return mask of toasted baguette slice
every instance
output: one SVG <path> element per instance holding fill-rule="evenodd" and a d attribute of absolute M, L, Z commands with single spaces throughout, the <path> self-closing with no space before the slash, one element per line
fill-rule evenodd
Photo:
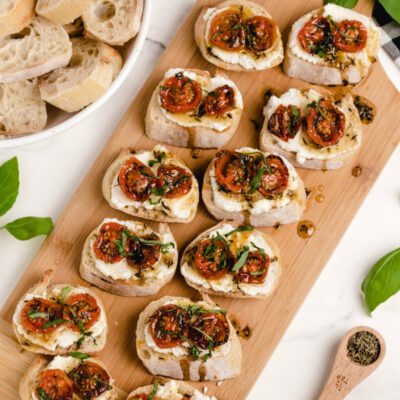
<path fill-rule="evenodd" d="M 72 56 L 68 65 L 64 67 L 59 68 L 40 78 L 39 85 L 42 98 L 47 102 L 67 112 L 73 112 L 78 111 L 92 103 L 99 98 L 106 92 L 121 69 L 122 63 L 122 59 L 118 51 L 107 45 L 101 42 L 89 39 L 77 38 L 71 39 L 73 51 Z"/>
<path fill-rule="evenodd" d="M 91 357 L 84 361 L 70 356 L 57 356 L 51 360 L 49 360 L 42 355 L 36 357 L 21 379 L 19 385 L 19 394 L 21 400 L 37 400 L 36 390 L 38 385 L 40 384 L 40 374 L 46 370 L 57 369 L 64 371 L 67 375 L 72 371 L 87 361 L 88 362 L 99 366 L 109 375 L 109 381 L 108 381 L 110 389 L 102 393 L 101 400 L 112 400 L 117 399 L 117 391 L 114 384 L 114 380 L 103 362 L 96 358 Z M 75 392 L 74 398 L 80 398 Z"/>
<path fill-rule="evenodd" d="M 73 22 L 77 18 L 81 16 L 85 9 L 89 5 L 90 0 L 37 0 L 36 9 L 36 13 L 56 24 L 62 25 L 67 24 Z"/>
<path fill-rule="evenodd" d="M 112 0 L 105 2 L 102 0 L 91 0 L 83 13 L 82 17 L 84 22 L 86 36 L 100 40 L 111 45 L 122 45 L 137 35 L 140 28 L 144 1 L 142 0 Z"/>
<path fill-rule="evenodd" d="M 260 150 L 278 153 L 283 156 L 296 167 L 320 170 L 335 170 L 350 162 L 360 147 L 362 139 L 362 128 L 360 118 L 357 110 L 353 102 L 353 96 L 349 92 L 343 95 L 338 95 L 334 96 L 330 91 L 319 88 L 315 90 L 313 89 L 300 90 L 296 89 L 290 89 L 281 96 L 271 96 L 267 104 L 264 108 L 264 114 L 265 118 L 260 137 Z M 318 102 L 320 99 L 328 99 L 344 114 L 345 120 L 345 130 L 343 135 L 336 144 L 328 147 L 317 146 L 309 136 L 307 132 L 307 127 L 302 123 L 299 130 L 295 136 L 286 142 L 269 131 L 269 120 L 280 104 L 286 106 L 290 104 L 298 107 L 301 113 L 301 117 L 306 117 L 307 113 L 307 105 L 314 101 Z"/>
<path fill-rule="evenodd" d="M 131 149 L 124 149 L 107 170 L 103 180 L 102 188 L 103 194 L 110 206 L 131 215 L 143 218 L 164 222 L 175 222 L 188 223 L 193 220 L 197 210 L 199 199 L 199 192 L 198 183 L 193 174 L 183 161 L 169 150 L 161 145 L 156 145 L 153 150 L 143 150 L 135 151 Z M 165 152 L 165 156 L 162 160 L 163 165 L 171 165 L 183 168 L 192 181 L 191 190 L 187 193 L 179 197 L 171 198 L 151 194 L 149 198 L 141 202 L 133 200 L 125 196 L 120 187 L 118 176 L 121 169 L 128 160 L 135 158 L 150 168 L 155 176 L 160 163 L 155 163 L 151 168 L 148 162 L 151 160 L 156 160 Z"/>
<path fill-rule="evenodd" d="M 372 19 L 356 12 L 342 7 L 335 4 L 328 4 L 323 7 L 312 11 L 302 17 L 294 23 L 289 35 L 283 67 L 284 72 L 289 76 L 307 81 L 312 83 L 324 85 L 337 85 L 358 84 L 366 77 L 370 67 L 376 60 L 377 54 L 379 47 L 379 31 Z M 304 50 L 298 38 L 299 32 L 305 24 L 317 15 L 332 18 L 337 26 L 340 21 L 347 20 L 355 20 L 363 23 L 367 31 L 368 36 L 366 46 L 362 51 L 354 53 L 338 50 L 333 44 L 334 54 L 332 58 L 332 48 L 328 53 L 329 59 L 325 57 L 321 57 L 316 54 L 311 54 Z"/>
<path fill-rule="evenodd" d="M 51 270 L 46 270 L 40 282 L 28 290 L 22 297 L 17 306 L 13 317 L 12 324 L 18 341 L 24 349 L 36 353 L 51 355 L 64 355 L 70 352 L 79 351 L 85 353 L 91 353 L 99 351 L 104 348 L 108 329 L 107 324 L 104 306 L 98 296 L 88 288 L 75 285 L 73 286 L 66 284 L 49 285 L 53 271 Z M 68 328 L 68 324 L 64 324 L 54 331 L 50 333 L 42 334 L 27 330 L 22 324 L 20 318 L 20 314 L 27 300 L 38 297 L 41 298 L 59 300 L 63 290 L 66 286 L 72 288 L 65 296 L 64 300 L 67 301 L 69 296 L 80 293 L 87 293 L 95 299 L 100 310 L 100 315 L 99 320 L 90 328 L 91 335 L 84 336 L 84 340 L 79 347 L 78 341 L 83 335 L 78 331 L 74 331 Z M 72 343 L 63 347 L 61 343 L 66 341 L 64 340 L 73 341 Z M 67 330 L 67 340 L 63 335 Z"/>
<path fill-rule="evenodd" d="M 39 89 L 36 81 L 25 80 L 23 81 L 5 84 L 0 84 L 0 135 L 15 135 L 33 132 L 42 130 L 46 126 L 47 115 L 45 102 L 41 99 Z"/>
<path fill-rule="evenodd" d="M 212 78 L 208 71 L 204 71 L 192 69 L 172 68 L 166 72 L 164 78 L 157 86 L 154 91 L 147 110 L 146 119 L 146 135 L 152 139 L 176 146 L 199 148 L 216 148 L 225 145 L 236 132 L 242 114 L 243 106 L 243 101 L 239 90 L 234 83 L 223 74 L 219 73 Z M 195 110 L 185 113 L 172 113 L 166 110 L 161 106 L 160 99 L 160 92 L 166 79 L 181 74 L 191 79 L 197 81 L 201 86 L 203 90 L 203 98 L 198 110 L 203 106 L 208 93 L 223 85 L 228 85 L 233 89 L 235 105 L 233 109 L 226 112 L 225 114 L 211 117 L 205 114 L 201 115 Z"/>
<path fill-rule="evenodd" d="M 298 221 L 301 217 L 306 207 L 306 195 L 303 181 L 294 168 L 288 161 L 281 157 L 289 172 L 288 187 L 280 194 L 272 195 L 270 199 L 263 196 L 257 191 L 251 195 L 247 194 L 236 194 L 224 191 L 219 185 L 214 175 L 214 168 L 216 159 L 212 160 L 207 169 L 204 178 L 202 192 L 202 198 L 209 212 L 218 220 L 232 220 L 257 227 L 272 226 L 279 224 L 286 224 Z M 249 148 L 245 148 L 236 151 L 240 153 L 256 153 L 260 150 Z M 263 153 L 266 157 L 275 153 Z M 264 203 L 256 203 L 261 200 Z"/>
<path fill-rule="evenodd" d="M 180 270 L 186 281 L 189 285 L 201 292 L 227 297 L 244 298 L 265 298 L 271 295 L 277 286 L 281 272 L 281 258 L 279 249 L 275 241 L 268 235 L 261 231 L 253 229 L 249 230 L 252 227 L 244 227 L 246 231 L 239 231 L 243 227 L 240 223 L 233 221 L 222 221 L 199 235 L 187 246 L 182 255 L 180 263 Z M 238 251 L 243 252 L 244 245 L 248 247 L 252 253 L 256 252 L 263 256 L 259 249 L 263 249 L 267 261 L 265 265 L 261 264 L 260 268 L 264 268 L 267 272 L 264 276 L 252 283 L 247 283 L 243 280 L 250 275 L 242 274 L 242 282 L 238 278 L 231 270 L 234 266 L 234 261 L 227 267 L 227 271 L 225 275 L 217 279 L 208 279 L 200 272 L 195 263 L 195 255 L 203 241 L 217 236 L 218 232 L 229 243 L 230 253 L 236 255 Z M 232 232 L 237 229 L 239 230 L 233 234 Z M 253 275 L 253 279 L 258 278 Z M 254 247 L 254 243 L 258 248 Z"/>
<path fill-rule="evenodd" d="M 73 21 L 73 22 L 63 25 L 64 28 L 70 37 L 72 37 L 81 36 L 83 32 L 83 22 L 81 18 L 81 17 L 78 18 Z"/>
<path fill-rule="evenodd" d="M 262 16 L 271 20 L 272 18 L 265 8 L 254 2 L 243 0 L 229 0 L 217 4 L 216 6 L 203 8 L 195 24 L 194 31 L 195 40 L 204 58 L 211 63 L 223 69 L 235 71 L 253 71 L 270 69 L 280 64 L 283 60 L 283 47 L 280 30 L 274 22 L 274 38 L 272 44 L 267 50 L 256 53 L 248 49 L 244 49 L 239 51 L 227 51 L 220 48 L 211 43 L 209 31 L 211 22 L 214 17 L 221 12 L 230 9 L 235 10 L 239 13 L 243 13 L 245 20 L 255 16 Z"/>
<path fill-rule="evenodd" d="M 0 3 L 0 39 L 9 35 L 20 31 L 30 23 L 33 19 L 35 15 L 34 9 L 35 5 L 35 0 L 2 0 Z"/>
<path fill-rule="evenodd" d="M 163 223 L 159 224 L 158 228 L 154 230 L 141 222 L 137 221 L 121 221 L 114 219 L 105 219 L 88 237 L 85 242 L 80 267 L 80 276 L 87 281 L 108 292 L 122 296 L 148 296 L 156 293 L 171 280 L 175 273 L 177 265 L 178 259 L 177 245 L 170 229 L 167 224 Z M 154 240 L 159 240 L 165 244 L 171 243 L 171 245 L 165 247 L 164 251 L 159 251 L 158 260 L 153 264 L 143 269 L 139 269 L 131 266 L 127 263 L 126 258 L 116 263 L 107 262 L 99 259 L 96 255 L 93 246 L 97 239 L 100 231 L 109 222 L 122 225 L 134 235 L 140 237 L 151 235 L 156 235 Z"/>
<path fill-rule="evenodd" d="M 204 294 L 203 301 L 195 302 L 187 298 L 167 296 L 152 302 L 147 306 L 139 316 L 136 332 L 136 346 L 138 355 L 149 372 L 154 375 L 160 375 L 181 380 L 200 381 L 212 381 L 229 379 L 238 376 L 241 371 L 242 352 L 239 340 L 231 323 L 228 318 L 229 330 L 229 337 L 226 343 L 216 347 L 212 351 L 212 356 L 204 361 L 204 357 L 208 350 L 202 352 L 197 360 L 194 360 L 190 353 L 189 347 L 185 346 L 179 345 L 169 350 L 158 348 L 153 339 L 149 329 L 149 318 L 161 307 L 167 304 L 173 304 L 189 306 L 192 305 L 201 306 L 206 310 L 214 310 L 218 307 Z M 175 353 L 179 350 L 180 355 L 173 355 L 175 349 Z"/>

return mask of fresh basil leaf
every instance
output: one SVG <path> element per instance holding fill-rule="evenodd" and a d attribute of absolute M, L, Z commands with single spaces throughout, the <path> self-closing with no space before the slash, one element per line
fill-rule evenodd
<path fill-rule="evenodd" d="M 388 14 L 398 23 L 400 24 L 400 4 L 399 0 L 379 0 L 379 1 L 385 9 Z"/>
<path fill-rule="evenodd" d="M 80 359 L 80 360 L 84 360 L 89 358 L 92 356 L 90 355 L 79 352 L 71 352 L 70 351 L 69 356 Z"/>
<path fill-rule="evenodd" d="M 346 8 L 353 8 L 357 5 L 358 1 L 359 0 L 324 0 L 324 4 L 333 3 Z M 398 0 L 393 0 L 396 1 Z"/>
<path fill-rule="evenodd" d="M 55 325 L 59 325 L 69 321 L 62 319 L 55 319 L 57 320 L 50 321 L 44 324 L 41 328 L 41 330 L 45 330 L 47 328 Z"/>
<path fill-rule="evenodd" d="M 370 313 L 375 310 L 377 306 L 384 302 L 400 290 L 400 247 L 381 258 L 373 267 L 362 283 L 362 290 L 365 296 L 367 308 Z"/>
<path fill-rule="evenodd" d="M 232 272 L 237 272 L 243 266 L 247 259 L 248 255 L 250 251 L 248 248 L 247 250 L 243 252 L 238 260 L 235 264 L 232 269 Z"/>
<path fill-rule="evenodd" d="M 51 400 L 51 396 L 45 392 L 42 388 L 38 388 L 37 391 L 38 396 L 39 394 L 39 399 L 42 400 Z"/>
<path fill-rule="evenodd" d="M 231 231 L 224 235 L 226 237 L 228 237 L 237 232 L 252 231 L 254 228 L 251 226 L 239 226 L 239 227 Z"/>
<path fill-rule="evenodd" d="M 16 200 L 18 194 L 19 188 L 19 176 L 18 161 L 16 157 L 14 157 L 6 162 L 0 166 L 0 216 L 4 215 L 8 211 L 11 209 Z"/>
<path fill-rule="evenodd" d="M 251 179 L 250 183 L 251 189 L 249 190 L 249 194 L 253 194 L 258 188 L 259 186 L 264 173 L 265 168 L 265 164 L 262 164 L 261 168 L 260 168 L 255 176 Z"/>
<path fill-rule="evenodd" d="M 50 234 L 53 228 L 53 223 L 51 218 L 27 217 L 23 217 L 7 224 L 0 229 L 5 229 L 16 238 L 19 240 L 28 240 L 34 237 L 42 235 L 46 235 Z"/>

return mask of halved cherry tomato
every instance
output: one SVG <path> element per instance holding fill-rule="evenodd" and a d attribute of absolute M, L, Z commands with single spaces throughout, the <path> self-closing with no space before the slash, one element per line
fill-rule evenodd
<path fill-rule="evenodd" d="M 190 339 L 198 346 L 203 349 L 209 348 L 210 341 L 209 337 L 213 340 L 212 348 L 219 346 L 227 342 L 229 338 L 230 328 L 226 316 L 222 313 L 209 312 L 209 313 L 200 314 L 198 318 L 191 327 L 189 335 Z"/>
<path fill-rule="evenodd" d="M 73 384 L 65 372 L 59 369 L 49 369 L 42 372 L 39 377 L 39 382 L 35 389 L 37 399 L 56 400 L 72 400 L 73 394 Z"/>
<path fill-rule="evenodd" d="M 275 23 L 271 19 L 261 16 L 254 16 L 246 21 L 247 33 L 247 39 L 248 45 L 250 49 L 256 52 L 263 52 L 269 49 L 273 45 L 275 38 Z"/>
<path fill-rule="evenodd" d="M 227 85 L 224 85 L 215 89 L 208 94 L 205 101 L 205 108 L 206 114 L 210 116 L 221 115 L 233 109 L 235 105 L 235 98 L 234 100 L 235 93 L 233 88 Z"/>
<path fill-rule="evenodd" d="M 97 303 L 96 299 L 92 296 L 86 293 L 80 293 L 73 295 L 69 296 L 66 303 L 65 311 L 70 321 L 71 321 L 69 325 L 71 329 L 76 331 L 80 331 L 80 327 L 78 321 L 81 321 L 84 330 L 86 331 L 90 328 L 99 320 L 101 311 Z M 74 313 L 70 310 L 71 308 Z"/>
<path fill-rule="evenodd" d="M 160 254 L 160 244 L 152 245 L 148 245 L 138 240 L 128 239 L 128 251 L 131 255 L 127 255 L 127 261 L 129 265 L 140 270 L 148 268 L 154 265 L 158 261 Z M 160 240 L 159 236 L 154 233 L 142 236 L 141 238 L 147 240 L 159 241 Z"/>
<path fill-rule="evenodd" d="M 98 259 L 105 261 L 109 263 L 115 263 L 120 261 L 124 258 L 120 254 L 119 250 L 114 241 L 121 240 L 121 239 L 124 226 L 118 223 L 112 222 L 105 222 L 100 228 L 96 240 L 93 245 L 94 251 Z M 127 247 L 124 252 L 128 251 Z"/>
<path fill-rule="evenodd" d="M 150 396 L 150 394 L 146 394 L 140 393 L 142 394 L 136 394 L 128 399 L 129 400 L 149 400 Z M 159 400 L 159 397 L 155 396 L 153 400 Z"/>
<path fill-rule="evenodd" d="M 302 46 L 308 53 L 312 54 L 316 54 L 321 48 L 321 46 L 329 40 L 331 34 L 330 27 L 329 23 L 327 19 L 321 16 L 317 16 L 310 21 L 306 23 L 302 29 L 298 32 L 298 37 Z"/>
<path fill-rule="evenodd" d="M 125 196 L 132 200 L 142 202 L 146 200 L 150 197 L 153 188 L 159 186 L 159 180 L 154 175 L 150 168 L 149 168 L 135 157 L 133 157 L 126 161 L 120 170 L 118 177 L 118 181 L 121 189 Z"/>
<path fill-rule="evenodd" d="M 210 238 L 202 241 L 195 254 L 195 265 L 200 274 L 209 280 L 218 279 L 227 274 L 234 262 L 234 258 L 228 246 L 221 240 L 217 238 Z"/>
<path fill-rule="evenodd" d="M 299 108 L 295 106 L 291 105 L 286 107 L 283 105 L 279 105 L 279 106 L 269 119 L 268 125 L 268 129 L 274 134 L 286 142 L 290 139 L 295 137 L 301 125 L 301 112 Z"/>
<path fill-rule="evenodd" d="M 239 153 L 232 151 L 224 150 L 216 154 L 216 159 L 214 169 L 216 179 L 219 185 L 223 187 L 227 191 L 233 193 L 246 193 L 250 187 L 250 177 L 248 173 L 247 164 L 248 164 L 245 158 L 240 157 Z"/>
<path fill-rule="evenodd" d="M 163 185 L 168 185 L 168 186 L 162 197 L 169 198 L 175 198 L 180 197 L 190 192 L 192 185 L 192 177 L 190 173 L 186 170 L 178 166 L 168 165 L 161 165 L 157 171 L 157 175 L 163 183 Z"/>
<path fill-rule="evenodd" d="M 27 330 L 37 333 L 48 334 L 58 329 L 63 324 L 56 324 L 43 329 L 41 328 L 47 323 L 57 320 L 63 320 L 63 307 L 55 302 L 43 298 L 37 297 L 27 302 L 23 307 L 21 311 L 20 318 L 22 323 Z M 46 315 L 43 317 L 36 315 L 38 313 Z"/>
<path fill-rule="evenodd" d="M 328 100 L 323 100 L 318 103 L 318 107 L 310 107 L 308 111 L 307 120 L 307 124 L 308 134 L 313 141 L 319 146 L 326 147 L 336 144 L 343 135 L 345 130 L 345 116 L 340 110 L 336 108 L 332 102 Z"/>
<path fill-rule="evenodd" d="M 107 390 L 111 390 L 109 374 L 98 364 L 87 361 L 81 364 L 76 368 L 71 371 L 69 375 L 72 379 L 74 392 L 83 399 L 88 400 L 99 396 Z"/>
<path fill-rule="evenodd" d="M 238 282 L 246 283 L 257 284 L 265 282 L 266 277 L 268 272 L 269 262 L 269 258 L 266 253 L 264 257 L 259 251 L 251 251 L 248 256 L 243 266 L 236 272 L 235 277 Z"/>
<path fill-rule="evenodd" d="M 285 163 L 284 162 L 281 157 L 274 155 L 270 155 L 266 157 L 267 167 L 264 167 L 264 172 L 258 189 L 261 194 L 266 197 L 283 192 L 288 186 L 289 173 Z M 263 161 L 260 161 L 259 167 L 261 168 Z"/>
<path fill-rule="evenodd" d="M 181 344 L 185 341 L 182 337 L 187 337 L 189 328 L 190 317 L 186 310 L 176 305 L 170 304 L 160 307 L 150 318 L 151 323 L 150 326 L 151 332 L 153 339 L 158 347 L 163 348 L 171 348 Z"/>
<path fill-rule="evenodd" d="M 201 85 L 197 82 L 187 77 L 182 74 L 178 74 L 165 80 L 162 85 L 160 91 L 160 96 L 161 106 L 168 111 L 174 113 L 185 113 L 194 110 L 199 106 L 202 99 L 202 92 Z"/>
<path fill-rule="evenodd" d="M 342 51 L 351 53 L 358 52 L 364 49 L 366 45 L 368 35 L 365 27 L 363 23 L 359 21 L 355 20 L 345 20 L 334 26 L 333 34 L 333 42 L 336 48 Z"/>
<path fill-rule="evenodd" d="M 210 26 L 209 39 L 212 44 L 221 49 L 229 51 L 237 51 L 245 48 L 246 40 L 246 35 L 244 27 L 244 21 L 240 12 L 234 9 L 228 9 L 217 14 L 212 20 Z"/>

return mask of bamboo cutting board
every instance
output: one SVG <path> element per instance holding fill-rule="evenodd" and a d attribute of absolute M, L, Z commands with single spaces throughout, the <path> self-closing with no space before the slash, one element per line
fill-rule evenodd
<path fill-rule="evenodd" d="M 244 400 L 312 286 L 316 280 L 400 139 L 399 95 L 386 77 L 381 67 L 377 62 L 368 78 L 355 92 L 373 100 L 378 107 L 378 116 L 372 125 L 364 126 L 364 137 L 361 150 L 351 164 L 338 171 L 328 172 L 299 170 L 307 188 L 313 190 L 304 218 L 315 223 L 316 233 L 306 241 L 298 236 L 296 224 L 265 230 L 273 235 L 281 249 L 285 266 L 280 283 L 274 295 L 266 300 L 241 300 L 214 298 L 244 328 L 247 324 L 253 332 L 249 340 L 241 340 L 243 351 L 243 371 L 240 377 L 220 385 L 207 383 L 209 393 L 214 394 L 221 400 Z M 78 271 L 83 242 L 92 229 L 106 217 L 130 218 L 108 206 L 101 193 L 101 180 L 108 166 L 123 147 L 152 148 L 156 143 L 144 136 L 144 119 L 147 105 L 153 90 L 169 67 L 186 67 L 216 70 L 202 58 L 193 41 L 193 24 L 202 6 L 213 4 L 214 0 L 199 0 L 185 21 L 114 133 L 69 203 L 66 209 L 1 311 L 0 317 L 10 322 L 15 305 L 25 290 L 38 280 L 44 270 L 50 267 L 56 269 L 55 282 L 82 283 Z M 186 285 L 179 272 L 171 283 L 161 290 L 158 295 L 142 298 L 122 298 L 94 289 L 103 300 L 108 314 L 109 331 L 106 348 L 99 354 L 115 378 L 119 388 L 128 392 L 153 380 L 137 358 L 134 344 L 136 323 L 139 313 L 150 301 L 165 295 L 195 296 L 195 291 Z M 258 134 L 250 119 L 261 121 L 262 100 L 264 89 L 273 87 L 281 92 L 290 87 L 308 87 L 306 83 L 286 77 L 279 66 L 270 71 L 243 73 L 227 73 L 238 85 L 244 97 L 245 110 L 238 131 L 226 147 L 233 149 L 245 146 L 258 147 Z M 12 335 L 6 322 L 2 321 L 0 336 L 0 391 L 2 400 L 16 400 L 18 393 L 9 385 L 15 385 L 32 358 L 30 353 L 9 352 Z M 286 39 L 292 23 L 306 12 L 322 5 L 322 0 L 257 0 L 273 14 Z M 195 220 L 189 224 L 170 224 L 181 250 L 198 234 L 216 223 L 201 203 Z M 189 166 L 200 179 L 215 150 L 202 151 L 199 159 L 192 159 L 190 150 L 171 148 L 185 159 Z M 372 8 L 372 0 L 362 0 L 356 9 L 370 15 Z M 319 203 L 315 200 L 317 188 L 324 185 L 325 202 Z M 360 177 L 352 177 L 351 170 L 358 164 L 364 169 Z M 14 368 L 12 382 L 6 372 L 11 364 Z"/>

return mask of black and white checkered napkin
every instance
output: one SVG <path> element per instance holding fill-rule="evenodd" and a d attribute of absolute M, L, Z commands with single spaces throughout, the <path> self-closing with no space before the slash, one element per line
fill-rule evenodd
<path fill-rule="evenodd" d="M 387 13 L 381 4 L 377 1 L 374 8 L 372 16 L 374 20 L 381 29 L 381 44 L 383 48 L 389 55 L 393 60 L 397 67 L 400 69 L 400 24 L 393 20 L 391 16 Z"/>

